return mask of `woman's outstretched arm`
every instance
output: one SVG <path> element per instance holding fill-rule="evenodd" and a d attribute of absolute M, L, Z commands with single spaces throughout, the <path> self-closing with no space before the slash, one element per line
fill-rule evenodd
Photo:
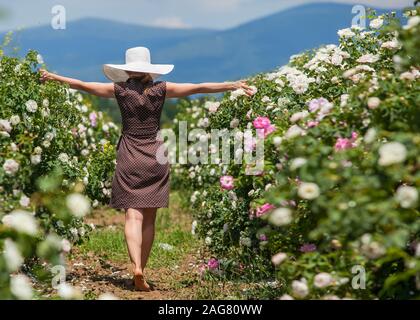
<path fill-rule="evenodd" d="M 197 84 L 189 83 L 180 83 L 166 82 L 166 98 L 177 98 L 189 96 L 189 95 L 203 93 L 201 94 L 210 93 L 215 93 L 235 90 L 238 89 L 243 89 L 248 96 L 250 96 L 253 94 L 253 90 L 247 85 L 245 81 L 239 81 L 235 82 L 211 83 L 201 83 Z"/>
<path fill-rule="evenodd" d="M 51 73 L 41 68 L 41 81 L 52 80 L 61 82 L 69 84 L 70 88 L 84 91 L 91 94 L 101 97 L 110 98 L 114 98 L 114 84 L 112 83 L 85 82 L 80 80 L 66 77 Z"/>

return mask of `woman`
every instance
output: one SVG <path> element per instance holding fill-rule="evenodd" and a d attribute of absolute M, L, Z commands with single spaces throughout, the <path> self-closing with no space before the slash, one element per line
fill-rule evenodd
<path fill-rule="evenodd" d="M 68 84 L 72 89 L 81 90 L 100 97 L 111 98 L 116 98 L 122 115 L 122 133 L 117 146 L 117 164 L 112 183 L 110 206 L 117 209 L 125 209 L 125 237 L 130 258 L 133 265 L 134 282 L 136 290 L 147 291 L 151 290 L 149 284 L 145 281 L 144 270 L 150 253 L 154 238 L 156 213 L 158 208 L 168 207 L 169 197 L 169 164 L 162 164 L 157 161 L 156 156 L 157 151 L 162 142 L 156 138 L 159 128 L 161 112 L 166 98 L 178 98 L 200 93 L 215 93 L 239 89 L 243 89 L 247 95 L 253 95 L 252 89 L 244 82 L 206 83 L 195 84 L 189 83 L 177 83 L 162 81 L 153 82 L 158 76 L 170 73 L 174 66 L 151 64 L 149 49 L 142 47 L 137 47 L 126 50 L 126 64 L 120 65 L 107 64 L 103 66 L 104 73 L 114 83 L 107 83 L 85 82 L 51 73 L 45 70 L 41 70 L 41 81 L 53 80 Z"/>

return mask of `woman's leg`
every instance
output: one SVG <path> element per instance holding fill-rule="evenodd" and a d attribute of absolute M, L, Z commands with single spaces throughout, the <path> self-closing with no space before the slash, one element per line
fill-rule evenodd
<path fill-rule="evenodd" d="M 138 273 L 142 273 L 141 260 L 142 231 L 143 219 L 143 214 L 140 210 L 129 208 L 131 209 L 127 209 L 125 217 L 125 237 L 130 258 L 133 264 L 134 268 L 134 274 Z"/>
<path fill-rule="evenodd" d="M 148 208 L 143 210 L 144 214 L 143 216 L 142 233 L 143 239 L 142 237 L 141 250 L 141 267 L 143 272 L 148 260 L 150 254 L 154 239 L 155 233 L 155 224 L 157 208 Z"/>
<path fill-rule="evenodd" d="M 142 209 L 133 209 L 131 208 L 126 210 L 125 232 L 125 236 L 130 258 L 133 264 L 133 268 L 135 288 L 139 290 L 147 291 L 151 290 L 149 286 L 146 282 L 143 276 L 141 257 L 142 257 L 141 249 L 142 245 L 142 234 L 144 215 Z"/>

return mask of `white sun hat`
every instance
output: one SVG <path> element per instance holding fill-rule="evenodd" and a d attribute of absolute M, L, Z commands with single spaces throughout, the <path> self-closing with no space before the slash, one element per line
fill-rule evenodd
<path fill-rule="evenodd" d="M 148 73 L 155 79 L 162 75 L 170 73 L 173 69 L 175 65 L 169 64 L 151 64 L 151 57 L 149 49 L 145 47 L 135 47 L 126 50 L 126 64 L 103 64 L 103 71 L 107 78 L 108 78 L 114 82 L 123 82 L 128 80 L 129 76 L 125 71 Z"/>

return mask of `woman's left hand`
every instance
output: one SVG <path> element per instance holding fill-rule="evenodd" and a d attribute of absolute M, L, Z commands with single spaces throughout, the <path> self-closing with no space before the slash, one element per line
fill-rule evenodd
<path fill-rule="evenodd" d="M 40 78 L 41 82 L 44 82 L 48 80 L 54 80 L 53 74 L 44 69 L 40 69 L 41 76 Z"/>
<path fill-rule="evenodd" d="M 233 83 L 233 90 L 239 89 L 243 89 L 248 96 L 252 96 L 254 94 L 254 90 L 244 81 L 238 81 Z"/>

